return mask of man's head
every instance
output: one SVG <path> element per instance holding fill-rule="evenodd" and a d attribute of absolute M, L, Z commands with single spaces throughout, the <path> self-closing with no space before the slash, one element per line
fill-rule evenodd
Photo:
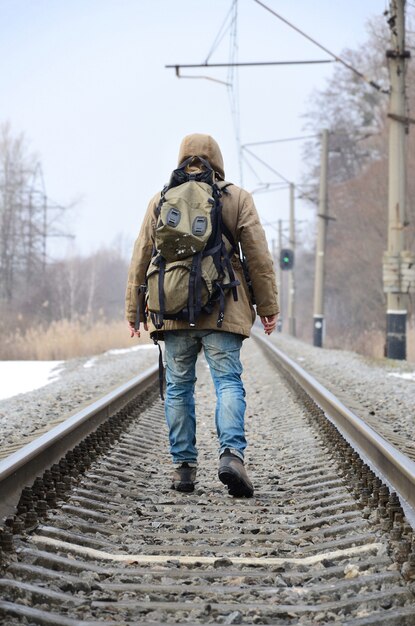
<path fill-rule="evenodd" d="M 222 180 L 225 178 L 223 158 L 218 144 L 211 136 L 203 134 L 191 134 L 184 137 L 179 150 L 178 164 L 180 164 L 189 157 L 198 156 L 205 158 Z"/>

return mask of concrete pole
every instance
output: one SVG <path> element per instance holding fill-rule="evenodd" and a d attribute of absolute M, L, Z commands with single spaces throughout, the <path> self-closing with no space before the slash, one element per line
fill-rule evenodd
<path fill-rule="evenodd" d="M 277 250 L 276 243 L 275 239 L 272 239 L 271 243 L 272 247 L 272 257 L 275 267 L 277 263 Z M 278 270 L 276 266 L 276 274 L 278 274 Z M 278 276 L 277 277 L 278 279 Z"/>
<path fill-rule="evenodd" d="M 388 201 L 388 249 L 386 257 L 386 265 L 392 269 L 392 282 L 389 275 L 389 285 L 384 287 L 387 292 L 387 317 L 386 354 L 388 358 L 401 359 L 406 359 L 407 295 L 401 291 L 401 253 L 404 249 L 405 200 L 406 184 L 406 165 L 405 142 L 406 129 L 405 118 L 407 114 L 406 107 L 405 81 L 406 77 L 406 58 L 409 54 L 405 52 L 405 0 L 390 0 L 391 50 L 387 51 L 390 78 L 389 123 L 389 178 Z"/>
<path fill-rule="evenodd" d="M 316 253 L 314 295 L 314 314 L 313 346 L 322 347 L 324 335 L 324 289 L 325 259 L 326 237 L 328 214 L 328 129 L 322 131 L 321 157 L 320 176 L 318 225 Z"/>
<path fill-rule="evenodd" d="M 275 239 L 272 239 L 272 257 L 275 269 L 277 284 L 278 291 L 280 294 L 280 285 L 281 281 L 280 274 L 280 270 L 278 261 L 279 253 Z"/>
<path fill-rule="evenodd" d="M 276 273 L 277 287 L 279 296 L 280 308 L 281 306 L 281 291 L 282 293 L 281 284 L 281 275 L 282 273 L 279 264 L 279 251 L 276 240 L 272 238 L 272 256 Z M 277 322 L 277 332 L 281 332 L 281 319 L 279 315 Z"/>
<path fill-rule="evenodd" d="M 288 312 L 287 314 L 289 326 L 289 335 L 296 336 L 295 300 L 295 284 L 294 267 L 288 271 Z M 295 264 L 295 185 L 290 182 L 290 208 L 289 231 L 289 246 L 294 254 L 294 266 Z"/>
<path fill-rule="evenodd" d="M 278 262 L 279 272 L 279 280 L 280 284 L 279 286 L 280 290 L 279 295 L 279 304 L 280 308 L 279 321 L 279 330 L 282 331 L 284 318 L 284 311 L 283 307 L 284 303 L 283 294 L 283 286 L 284 272 L 280 267 Z M 278 221 L 278 259 L 281 253 L 282 247 L 282 221 L 280 218 Z"/>

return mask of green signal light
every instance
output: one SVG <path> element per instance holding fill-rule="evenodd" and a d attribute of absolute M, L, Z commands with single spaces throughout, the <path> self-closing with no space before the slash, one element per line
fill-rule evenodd
<path fill-rule="evenodd" d="M 279 262 L 281 270 L 290 270 L 293 268 L 294 262 L 294 254 L 293 250 L 285 248 L 287 249 L 281 249 Z"/>

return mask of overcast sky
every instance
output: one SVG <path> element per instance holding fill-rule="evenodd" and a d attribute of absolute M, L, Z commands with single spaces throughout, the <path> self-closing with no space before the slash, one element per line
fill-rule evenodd
<path fill-rule="evenodd" d="M 117 234 L 132 242 L 136 235 L 149 199 L 167 180 L 177 161 L 178 147 L 183 136 L 193 132 L 209 133 L 217 139 L 224 155 L 226 179 L 240 182 L 235 136 L 228 91 L 225 85 L 207 80 L 179 80 L 166 64 L 203 63 L 232 4 L 231 0 L 5 0 L 0 0 L 0 122 L 10 121 L 14 134 L 25 133 L 30 149 L 38 154 L 42 163 L 48 195 L 64 205 L 78 199 L 69 228 L 76 236 L 75 245 L 83 254 L 112 243 Z M 304 114 L 313 89 L 322 87 L 334 68 L 330 65 L 239 69 L 241 143 L 262 141 L 304 134 Z M 366 39 L 365 25 L 370 16 L 381 15 L 387 6 L 386 0 L 268 0 L 264 2 L 337 54 L 347 47 L 354 48 Z M 323 52 L 280 22 L 253 0 L 238 0 L 238 61 L 263 61 L 329 58 Z M 298 181 L 301 173 L 300 144 L 281 144 L 258 153 L 290 180 Z M 269 222 L 288 218 L 288 191 L 254 196 L 262 219 Z M 227 35 L 209 62 L 228 62 L 230 41 Z M 244 185 L 249 191 L 258 186 L 254 176 L 245 168 L 243 176 Z M 226 81 L 226 70 L 191 71 Z M 276 180 L 263 169 L 257 168 L 264 181 Z M 268 239 L 277 236 L 274 228 L 267 226 Z M 62 239 L 58 251 L 64 251 L 69 244 Z"/>

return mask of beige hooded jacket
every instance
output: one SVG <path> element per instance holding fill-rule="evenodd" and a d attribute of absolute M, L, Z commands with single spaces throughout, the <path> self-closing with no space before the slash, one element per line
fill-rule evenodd
<path fill-rule="evenodd" d="M 228 193 L 223 193 L 222 199 L 223 205 L 222 214 L 224 222 L 231 232 L 235 241 L 240 243 L 248 264 L 256 305 L 256 311 L 259 316 L 268 316 L 278 314 L 279 310 L 275 274 L 266 239 L 251 194 L 232 184 L 225 188 Z M 139 286 L 145 284 L 146 271 L 151 259 L 157 218 L 156 211 L 160 198 L 159 192 L 150 201 L 141 229 L 135 244 L 130 266 L 126 294 L 126 317 L 129 322 L 136 321 Z M 238 300 L 234 301 L 232 294 L 228 293 L 226 297 L 225 315 L 221 330 L 238 334 L 248 337 L 256 315 L 249 297 L 249 293 L 239 258 L 234 254 L 232 262 L 236 277 L 242 284 L 237 288 Z M 208 135 L 192 134 L 183 139 L 179 153 L 179 164 L 191 156 L 201 156 L 210 162 L 219 179 L 223 180 L 225 176 L 222 154 L 216 141 Z M 216 324 L 218 313 L 215 309 L 210 315 L 202 314 L 197 320 L 196 329 L 205 330 L 218 330 Z M 164 320 L 163 330 L 190 329 L 187 321 Z M 152 334 L 157 332 L 150 323 L 150 330 Z"/>

